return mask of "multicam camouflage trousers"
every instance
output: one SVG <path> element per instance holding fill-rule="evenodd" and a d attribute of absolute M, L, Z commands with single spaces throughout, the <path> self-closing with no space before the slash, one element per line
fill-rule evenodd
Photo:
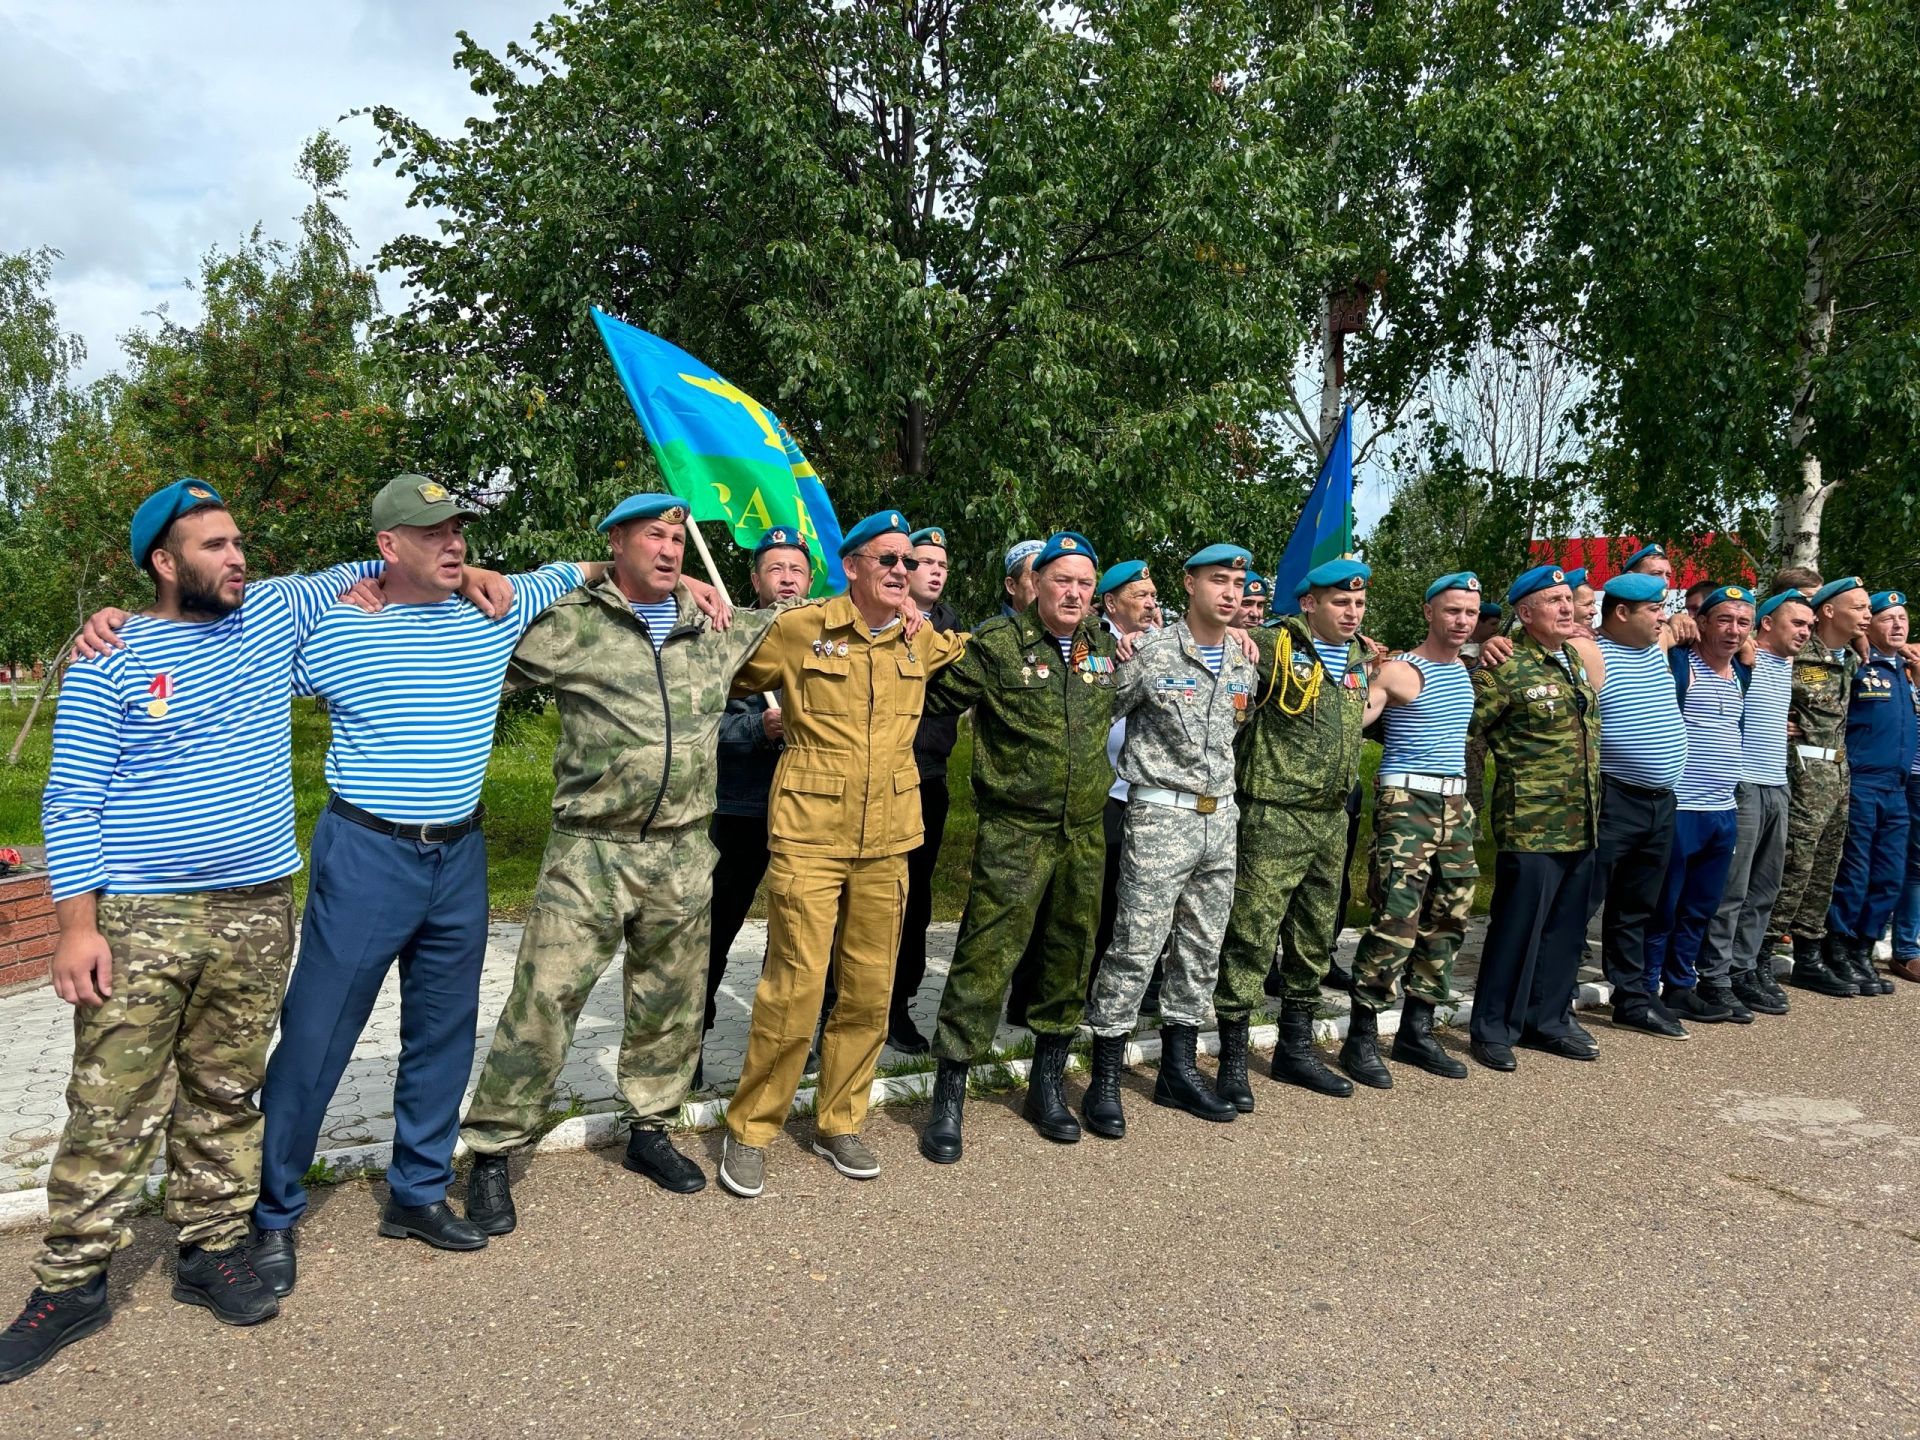
<path fill-rule="evenodd" d="M 166 1215 L 184 1243 L 222 1250 L 244 1241 L 261 1179 L 262 1116 L 250 1098 L 258 1090 L 292 956 L 293 914 L 290 880 L 193 893 L 100 897 L 96 923 L 112 954 L 112 993 L 101 1005 L 75 1009 L 75 1052 L 67 1095 L 69 1116 L 49 1174 L 47 1243 L 33 1269 L 50 1292 L 80 1286 L 105 1269 L 112 1252 L 131 1242 L 128 1214 L 139 1200 L 159 1142 L 165 1136 L 167 1166 Z"/>
<path fill-rule="evenodd" d="M 1384 788 L 1377 790 L 1368 888 L 1373 924 L 1360 941 L 1353 961 L 1353 1001 L 1376 1011 L 1393 1005 L 1397 983 L 1404 972 L 1407 994 L 1439 1005 L 1451 1000 L 1451 962 L 1465 936 L 1478 874 L 1474 848 L 1475 816 L 1466 797 Z"/>
<path fill-rule="evenodd" d="M 463 1123 L 462 1138 L 477 1153 L 502 1153 L 530 1143 L 546 1116 L 582 1007 L 624 938 L 624 1023 L 617 1075 L 623 1115 L 633 1124 L 660 1127 L 675 1115 L 689 1087 L 699 1054 L 704 1007 L 714 849 L 704 820 L 642 839 L 620 839 L 553 832 L 517 957 L 514 983 Z"/>
<path fill-rule="evenodd" d="M 1826 936 L 1828 912 L 1843 850 L 1848 818 L 1849 774 L 1845 761 L 1799 760 L 1796 754 L 1789 758 L 1790 793 L 1786 859 L 1772 917 L 1772 929 L 1777 935 L 1782 929 L 1799 939 L 1817 941 Z"/>

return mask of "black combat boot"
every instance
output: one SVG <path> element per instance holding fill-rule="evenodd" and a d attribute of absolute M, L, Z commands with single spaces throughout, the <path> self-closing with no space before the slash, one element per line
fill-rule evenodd
<path fill-rule="evenodd" d="M 1339 1053 L 1339 1065 L 1353 1080 L 1374 1088 L 1387 1089 L 1393 1086 L 1392 1074 L 1380 1058 L 1377 1047 L 1378 1033 L 1376 1011 L 1356 1003 L 1350 1013 L 1348 1034 Z"/>
<path fill-rule="evenodd" d="M 1753 1024 L 1753 1013 L 1745 1004 L 1734 988 L 1726 980 L 1708 980 L 1703 978 L 1699 984 L 1699 996 L 1712 1007 L 1726 1009 L 1732 1022 L 1738 1024 Z"/>
<path fill-rule="evenodd" d="M 103 1328 L 111 1317 L 104 1271 L 78 1287 L 57 1291 L 33 1290 L 19 1316 L 0 1335 L 0 1385 L 25 1377 L 48 1361 L 59 1350 Z"/>
<path fill-rule="evenodd" d="M 1849 998 L 1859 994 L 1856 985 L 1827 967 L 1822 957 L 1822 941 L 1793 936 L 1793 968 L 1788 978 L 1788 984 L 1836 998 Z"/>
<path fill-rule="evenodd" d="M 279 1313 L 279 1302 L 268 1283 L 254 1271 L 245 1244 L 237 1244 L 225 1250 L 213 1251 L 192 1244 L 179 1250 L 172 1296 L 178 1302 L 209 1308 L 217 1320 L 232 1326 L 248 1326 L 272 1319 Z"/>
<path fill-rule="evenodd" d="M 1354 982 L 1352 972 L 1340 964 L 1338 958 L 1330 958 L 1327 972 L 1322 982 L 1324 986 L 1344 993 L 1351 993 Z"/>
<path fill-rule="evenodd" d="M 1734 995 L 1754 1014 L 1781 1015 L 1786 1013 L 1785 1005 L 1775 1001 L 1772 995 L 1760 981 L 1756 972 L 1739 972 L 1733 976 L 1731 985 Z"/>
<path fill-rule="evenodd" d="M 1250 1019 L 1244 1017 L 1237 1019 L 1221 1018 L 1218 1023 L 1220 1050 L 1214 1093 L 1233 1106 L 1238 1113 L 1251 1113 L 1255 1107 L 1255 1100 L 1249 1084 L 1248 1064 Z"/>
<path fill-rule="evenodd" d="M 1120 1091 L 1120 1080 L 1127 1041 L 1126 1036 L 1096 1037 L 1093 1043 L 1090 1082 L 1083 1099 L 1082 1116 L 1089 1131 L 1104 1138 L 1117 1139 L 1124 1137 L 1126 1129 Z"/>
<path fill-rule="evenodd" d="M 933 1090 L 931 1115 L 920 1136 L 919 1147 L 924 1157 L 938 1165 L 958 1162 L 963 1152 L 962 1127 L 969 1068 L 966 1062 L 942 1058 L 939 1062 Z"/>
<path fill-rule="evenodd" d="M 1152 1098 L 1155 1104 L 1182 1110 L 1204 1120 L 1221 1123 L 1231 1122 L 1238 1114 L 1234 1105 L 1208 1087 L 1195 1062 L 1198 1033 L 1196 1027 L 1187 1025 L 1164 1025 L 1160 1031 L 1162 1046 L 1158 1074 Z"/>
<path fill-rule="evenodd" d="M 1467 1065 L 1454 1059 L 1434 1040 L 1432 1032 L 1435 1008 L 1432 1002 L 1408 994 L 1404 1000 L 1400 1024 L 1391 1049 L 1391 1058 L 1443 1078 L 1464 1079 L 1467 1073 Z"/>
<path fill-rule="evenodd" d="M 1893 984 L 1879 972 L 1873 956 L 1875 942 L 1870 940 L 1842 941 L 1837 942 L 1850 967 L 1846 973 L 1854 982 L 1862 996 L 1893 994 Z"/>
<path fill-rule="evenodd" d="M 1273 1079 L 1297 1085 L 1331 1097 L 1344 1098 L 1352 1096 L 1353 1087 L 1350 1081 L 1328 1069 L 1321 1061 L 1313 1042 L 1313 1010 L 1308 1006 L 1292 1001 L 1285 1001 L 1278 1023 L 1278 1039 L 1272 1061 L 1271 1072 Z"/>
<path fill-rule="evenodd" d="M 1064 1100 L 1062 1085 L 1071 1037 L 1057 1034 L 1035 1034 L 1035 1053 L 1031 1062 L 1028 1087 L 1023 1114 L 1043 1137 L 1061 1144 L 1076 1143 L 1081 1137 L 1081 1129 Z"/>
<path fill-rule="evenodd" d="M 1757 959 L 1753 975 L 1755 983 L 1769 994 L 1775 1003 L 1783 1008 L 1783 1012 L 1790 1007 L 1790 998 L 1781 984 L 1776 970 L 1777 954 L 1773 937 L 1768 936 L 1765 941 L 1762 952 Z"/>
<path fill-rule="evenodd" d="M 467 1220 L 487 1236 L 503 1236 L 512 1232 L 517 1226 L 517 1212 L 512 1195 L 506 1154 L 475 1154 L 469 1173 L 465 1211 Z"/>

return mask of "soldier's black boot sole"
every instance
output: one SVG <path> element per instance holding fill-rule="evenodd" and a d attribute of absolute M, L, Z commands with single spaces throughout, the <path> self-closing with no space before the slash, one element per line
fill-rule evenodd
<path fill-rule="evenodd" d="M 1227 1123 L 1237 1118 L 1238 1112 L 1231 1102 L 1223 1099 L 1208 1087 L 1196 1067 L 1197 1028 L 1185 1025 L 1168 1025 L 1161 1028 L 1162 1046 L 1159 1070 L 1152 1098 L 1156 1105 L 1178 1109 L 1209 1122 Z"/>
<path fill-rule="evenodd" d="M 1312 1038 L 1312 1013 L 1307 1007 L 1288 1004 L 1283 1007 L 1279 1022 L 1279 1036 L 1274 1053 L 1270 1073 L 1275 1080 L 1295 1085 L 1334 1098 L 1349 1098 L 1353 1092 L 1352 1082 L 1328 1069 L 1319 1057 Z"/>
<path fill-rule="evenodd" d="M 967 1062 L 940 1059 L 934 1083 L 932 1112 L 919 1140 L 919 1149 L 925 1159 L 937 1164 L 957 1163 L 963 1152 L 963 1116 L 968 1074 Z"/>

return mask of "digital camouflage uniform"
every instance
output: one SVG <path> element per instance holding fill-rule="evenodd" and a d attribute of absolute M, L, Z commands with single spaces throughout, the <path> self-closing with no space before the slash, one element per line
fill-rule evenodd
<path fill-rule="evenodd" d="M 1239 822 L 1235 895 L 1222 954 L 1215 1004 L 1222 1019 L 1242 1019 L 1265 1002 L 1264 983 L 1278 945 L 1287 999 L 1314 1002 L 1332 957 L 1346 855 L 1347 798 L 1357 778 L 1368 689 L 1364 652 L 1357 640 L 1347 646 L 1347 679 L 1337 685 L 1325 678 L 1313 703 L 1300 707 L 1303 691 L 1317 670 L 1325 676 L 1305 620 L 1291 615 L 1252 633 L 1258 651 L 1255 707 L 1237 742 Z"/>
<path fill-rule="evenodd" d="M 989 1054 L 1011 976 L 1031 941 L 1041 965 L 1025 1022 L 1035 1034 L 1072 1035 L 1080 1024 L 1099 916 L 1105 853 L 1102 819 L 1113 772 L 1105 750 L 1115 699 L 1114 639 L 1096 619 L 1081 622 L 1073 636 L 1072 658 L 1063 662 L 1057 642 L 1031 610 L 1016 617 L 990 619 L 974 632 L 963 656 L 928 684 L 927 714 L 939 716 L 974 710 L 973 788 L 978 816 L 970 892 L 940 1006 L 933 1051 L 941 1059 L 972 1062 Z"/>
<path fill-rule="evenodd" d="M 1826 936 L 1828 911 L 1845 841 L 1848 813 L 1849 775 L 1845 749 L 1846 727 L 1851 683 L 1860 661 L 1853 650 L 1829 651 L 1815 634 L 1795 657 L 1789 719 L 1801 732 L 1788 753 L 1790 792 L 1786 859 L 1771 922 L 1776 934 L 1783 929 L 1797 939 L 1817 942 Z M 1830 761 L 1803 756 L 1801 746 L 1833 750 L 1838 758 Z"/>
<path fill-rule="evenodd" d="M 166 1218 L 180 1228 L 180 1243 L 221 1251 L 247 1240 L 249 1214 L 259 1194 L 263 1118 L 251 1099 L 259 1087 L 292 954 L 293 918 L 290 880 L 250 886 L 163 895 L 101 895 L 96 922 L 112 953 L 112 994 L 98 1007 L 74 1007 L 75 1052 L 67 1095 L 69 1115 L 47 1182 L 48 1227 L 45 1249 L 33 1268 L 48 1291 L 78 1287 L 106 1268 L 111 1253 L 132 1241 L 126 1218 L 139 1200 L 160 1139 L 166 1138 Z"/>
<path fill-rule="evenodd" d="M 1197 1027 L 1208 1024 L 1220 950 L 1233 900 L 1237 813 L 1234 798 L 1234 741 L 1250 710 L 1256 674 L 1236 644 L 1227 642 L 1218 677 L 1207 668 L 1184 620 L 1140 640 L 1132 659 L 1122 665 L 1114 711 L 1128 720 L 1117 769 L 1130 785 L 1112 942 L 1102 960 L 1086 1020 L 1096 1036 L 1125 1035 L 1133 1029 L 1153 969 L 1171 935 L 1160 1002 L 1163 1023 Z M 1198 808 L 1186 808 L 1149 798 L 1154 789 L 1201 797 Z"/>
<path fill-rule="evenodd" d="M 780 610 L 736 611 L 729 630 L 713 631 L 682 587 L 677 588 L 678 618 L 659 652 L 610 573 L 597 584 L 571 590 L 536 620 L 519 644 L 508 672 L 509 687 L 552 686 L 561 716 L 552 830 L 516 962 L 514 983 L 462 1126 L 462 1136 L 476 1153 L 498 1154 L 529 1143 L 545 1116 L 583 1004 L 624 938 L 624 1023 L 618 1070 L 622 1114 L 635 1125 L 659 1127 L 675 1114 L 691 1081 L 702 1034 L 714 850 L 706 830 L 715 803 L 718 731 L 734 675 L 764 636 Z"/>
<path fill-rule="evenodd" d="M 1376 1010 L 1392 1006 L 1399 977 L 1405 973 L 1407 993 L 1437 1005 L 1451 1002 L 1451 965 L 1466 932 L 1478 876 L 1475 848 L 1475 814 L 1466 797 L 1377 787 L 1368 892 L 1374 922 L 1357 946 L 1353 965 L 1355 1001 Z"/>

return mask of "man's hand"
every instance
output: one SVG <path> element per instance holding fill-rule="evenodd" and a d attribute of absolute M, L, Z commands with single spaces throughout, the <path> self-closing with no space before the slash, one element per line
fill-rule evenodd
<path fill-rule="evenodd" d="M 1242 628 L 1229 627 L 1226 632 L 1226 638 L 1237 646 L 1248 661 L 1257 664 L 1259 660 L 1259 652 L 1248 631 Z"/>
<path fill-rule="evenodd" d="M 1116 635 L 1115 657 L 1119 661 L 1128 661 L 1133 658 L 1136 648 L 1136 634 L 1131 632 Z"/>
<path fill-rule="evenodd" d="M 490 620 L 499 621 L 507 615 L 514 601 L 514 592 L 510 579 L 502 573 L 481 567 L 465 566 L 458 593 Z"/>
<path fill-rule="evenodd" d="M 1370 676 L 1377 675 L 1389 654 L 1387 646 L 1362 633 L 1358 638 L 1365 652 L 1365 666 Z"/>
<path fill-rule="evenodd" d="M 1798 743 L 1804 739 L 1804 732 L 1795 721 L 1789 720 L 1787 726 L 1787 735 L 1790 742 Z"/>
<path fill-rule="evenodd" d="M 110 946 L 97 930 L 92 928 L 62 929 L 49 965 L 54 990 L 60 999 L 70 1004 L 92 1007 L 98 1005 L 112 995 L 112 958 Z"/>
<path fill-rule="evenodd" d="M 903 637 L 910 642 L 927 622 L 926 618 L 921 613 L 917 603 L 909 596 L 901 601 L 898 610 L 903 628 Z"/>
<path fill-rule="evenodd" d="M 377 613 L 383 609 L 386 603 L 383 581 L 377 577 L 363 577 L 337 597 L 338 601 L 370 613 Z"/>
<path fill-rule="evenodd" d="M 1701 636 L 1696 619 L 1683 609 L 1677 612 L 1665 622 L 1665 630 L 1673 645 L 1695 645 Z"/>
<path fill-rule="evenodd" d="M 726 594 L 709 583 L 683 574 L 681 580 L 698 609 L 708 618 L 713 629 L 723 631 L 729 628 L 732 614 L 732 606 Z"/>
<path fill-rule="evenodd" d="M 1480 655 L 1480 663 L 1483 668 L 1494 668 L 1506 662 L 1513 655 L 1514 645 L 1512 638 L 1503 634 L 1491 637 L 1483 643 Z"/>
<path fill-rule="evenodd" d="M 74 659 L 102 658 L 125 645 L 116 633 L 129 617 L 128 612 L 114 607 L 104 607 L 87 619 L 73 643 Z"/>
<path fill-rule="evenodd" d="M 763 712 L 762 721 L 763 731 L 768 742 L 777 743 L 783 741 L 784 725 L 782 712 L 774 708 L 769 708 Z"/>

